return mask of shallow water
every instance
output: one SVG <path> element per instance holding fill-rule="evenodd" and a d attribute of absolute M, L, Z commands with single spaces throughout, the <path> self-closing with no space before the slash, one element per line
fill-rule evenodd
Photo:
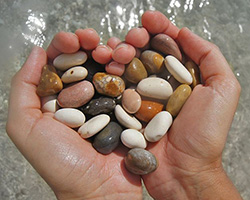
<path fill-rule="evenodd" d="M 24 0 L 0 0 L 0 95 L 0 200 L 29 199 L 55 199 L 53 192 L 18 151 L 7 136 L 5 132 L 5 124 L 7 116 L 7 102 L 11 78 L 20 67 L 34 44 L 46 48 L 55 33 L 59 31 L 74 31 L 78 28 L 94 27 L 100 33 L 103 44 L 111 36 L 116 36 L 124 39 L 125 34 L 131 27 L 140 26 L 140 15 L 147 9 L 160 10 L 169 17 L 173 23 L 180 27 L 186 26 L 196 33 L 204 38 L 217 44 L 232 67 L 242 87 L 242 92 L 239 104 L 228 138 L 223 157 L 223 164 L 229 176 L 240 192 L 244 199 L 250 199 L 250 136 L 250 128 L 249 124 L 250 114 L 250 78 L 249 64 L 250 60 L 250 11 L 250 0 L 223 0 L 219 1 L 207 0 L 161 0 L 157 1 L 151 0 L 83 0 L 44 1 Z"/>

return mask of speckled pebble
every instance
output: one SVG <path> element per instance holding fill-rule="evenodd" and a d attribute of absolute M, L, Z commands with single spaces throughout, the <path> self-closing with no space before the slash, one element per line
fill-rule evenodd
<path fill-rule="evenodd" d="M 61 78 L 61 80 L 65 83 L 70 83 L 82 80 L 86 78 L 88 74 L 88 70 L 87 72 L 86 68 L 79 66 L 75 66 L 77 67 L 73 67 L 69 69 L 65 72 L 64 73 Z"/>

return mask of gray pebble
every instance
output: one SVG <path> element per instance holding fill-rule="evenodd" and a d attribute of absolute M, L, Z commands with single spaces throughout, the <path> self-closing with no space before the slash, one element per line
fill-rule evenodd
<path fill-rule="evenodd" d="M 95 138 L 93 143 L 93 147 L 99 152 L 103 154 L 108 154 L 110 153 L 119 145 L 121 132 L 123 131 L 123 130 L 120 125 L 114 122 L 110 122 Z"/>

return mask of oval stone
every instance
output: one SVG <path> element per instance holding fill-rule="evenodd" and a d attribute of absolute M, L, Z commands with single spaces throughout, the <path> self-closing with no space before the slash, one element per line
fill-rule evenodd
<path fill-rule="evenodd" d="M 107 74 L 105 73 L 99 72 L 95 74 L 93 78 L 93 83 L 98 93 L 112 97 L 116 97 L 120 95 L 124 90 L 125 88 L 125 84 L 122 78 L 119 77 L 119 76 Z"/>
<path fill-rule="evenodd" d="M 88 74 L 88 70 L 87 72 L 86 68 L 79 66 L 75 66 L 77 67 L 73 67 L 69 69 L 62 75 L 61 80 L 65 83 L 70 83 L 82 80 L 86 78 Z"/>
<path fill-rule="evenodd" d="M 120 124 L 127 128 L 129 128 L 139 130 L 142 128 L 142 124 L 134 117 L 131 116 L 127 113 L 126 112 L 120 105 L 116 105 L 115 110 L 115 114 L 116 118 Z"/>
<path fill-rule="evenodd" d="M 122 106 L 128 113 L 132 114 L 136 113 L 139 109 L 141 105 L 141 98 L 139 94 L 133 89 L 127 89 L 123 92 L 122 99 Z"/>
<path fill-rule="evenodd" d="M 170 97 L 173 92 L 171 85 L 165 80 L 161 78 L 155 77 L 149 77 L 142 80 L 141 80 L 137 86 L 137 90 L 139 93 L 140 94 L 144 96 L 153 98 L 166 100 Z"/>
<path fill-rule="evenodd" d="M 189 85 L 193 82 L 193 79 L 191 75 L 187 69 L 185 67 L 179 60 L 174 57 L 170 55 L 165 57 L 165 65 L 169 72 L 173 75 L 175 79 L 181 83 L 185 83 Z"/>
<path fill-rule="evenodd" d="M 148 76 L 147 72 L 144 66 L 141 61 L 137 58 L 133 58 L 133 59 L 128 65 L 125 70 L 124 77 L 129 81 L 136 84 L 140 81 Z"/>
<path fill-rule="evenodd" d="M 150 142 L 156 142 L 160 140 L 167 132 L 172 123 L 173 120 L 172 117 L 170 113 L 166 111 L 161 111 L 163 112 L 160 112 L 149 122 L 145 128 L 144 133 L 145 138 Z"/>
<path fill-rule="evenodd" d="M 156 102 L 146 100 L 142 100 L 141 106 L 139 110 L 135 114 L 136 118 L 137 118 L 142 121 L 147 122 L 149 122 L 157 113 L 161 112 L 164 106 L 163 104 Z"/>
<path fill-rule="evenodd" d="M 169 99 L 167 104 L 166 109 L 173 117 L 176 117 L 185 103 L 188 98 L 191 94 L 192 90 L 190 86 L 186 84 L 182 84 L 176 89 Z"/>
<path fill-rule="evenodd" d="M 190 60 L 191 61 L 187 61 L 185 65 L 185 66 L 191 75 L 193 79 L 193 81 L 191 85 L 192 89 L 193 88 L 197 85 L 201 83 L 200 78 L 200 74 L 198 66 L 192 61 Z"/>
<path fill-rule="evenodd" d="M 76 109 L 72 108 L 62 108 L 64 109 L 59 109 L 59 110 L 55 112 L 54 117 L 55 119 L 72 128 L 76 128 L 82 126 L 85 121 L 85 115 L 80 111 Z"/>
<path fill-rule="evenodd" d="M 64 71 L 70 68 L 71 67 L 78 65 L 80 65 L 86 62 L 87 58 L 87 54 L 86 53 L 82 51 L 77 51 L 79 52 L 68 54 L 61 54 L 54 59 L 53 64 L 56 68 L 62 71 Z"/>
<path fill-rule="evenodd" d="M 57 100 L 58 100 L 58 104 L 62 107 L 67 107 L 76 108 L 81 106 L 89 102 L 94 95 L 94 88 L 92 84 L 88 81 L 85 80 L 78 83 L 72 85 L 62 90 L 59 94 Z"/>
<path fill-rule="evenodd" d="M 114 110 L 116 104 L 115 100 L 110 98 L 104 97 L 99 97 L 101 98 L 91 100 L 84 109 L 81 110 L 86 114 L 93 115 L 97 115 L 101 113 L 107 114 Z"/>
<path fill-rule="evenodd" d="M 110 117 L 108 115 L 104 114 L 100 114 L 92 118 L 85 123 L 78 129 L 78 133 L 80 134 L 82 138 L 87 138 L 91 137 L 96 134 L 104 128 L 109 122 L 110 121 Z"/>
<path fill-rule="evenodd" d="M 50 96 L 42 97 L 41 100 L 41 108 L 42 112 L 50 112 L 55 113 L 59 108 L 58 104 L 57 103 L 57 97 L 56 95 L 52 95 Z"/>
<path fill-rule="evenodd" d="M 42 75 L 41 73 L 40 81 L 37 87 L 37 94 L 41 97 L 48 96 L 56 94 L 62 90 L 63 86 L 62 82 L 58 75 L 57 76 L 56 70 L 53 66 L 49 65 L 45 65 L 42 70 Z"/>
<path fill-rule="evenodd" d="M 152 38 L 151 41 L 151 47 L 157 51 L 158 51 L 164 54 L 165 55 L 172 55 L 177 58 L 177 59 L 181 61 L 182 59 L 182 55 L 180 50 L 176 42 L 169 36 L 165 34 L 158 34 Z"/>
<path fill-rule="evenodd" d="M 102 131 L 97 134 L 95 138 L 93 143 L 93 147 L 99 152 L 103 154 L 109 154 L 119 145 L 120 141 L 120 137 L 122 130 L 123 130 L 119 124 L 114 122 L 110 122 Z"/>
<path fill-rule="evenodd" d="M 145 149 L 147 145 L 147 143 L 144 137 L 141 132 L 138 131 L 134 129 L 125 129 L 121 134 L 121 140 L 124 145 L 129 148 L 141 148 Z"/>
<path fill-rule="evenodd" d="M 141 175 L 149 174 L 150 173 L 156 170 L 158 166 L 158 163 L 156 157 L 150 152 L 144 149 L 140 148 L 134 148 L 129 151 L 124 159 L 126 168 L 129 171 L 134 174 Z"/>
<path fill-rule="evenodd" d="M 141 60 L 141 61 L 147 70 L 149 74 L 154 74 L 159 73 L 162 68 L 164 65 L 164 60 L 163 55 L 162 57 L 159 53 L 149 50 L 147 50 L 142 53 L 140 58 Z"/>

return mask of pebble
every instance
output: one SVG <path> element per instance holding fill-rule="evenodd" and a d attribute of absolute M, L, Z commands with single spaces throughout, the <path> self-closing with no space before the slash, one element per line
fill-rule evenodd
<path fill-rule="evenodd" d="M 175 79 L 181 83 L 185 83 L 189 85 L 193 82 L 193 79 L 191 75 L 187 69 L 185 67 L 179 60 L 174 57 L 170 55 L 165 57 L 165 65 L 169 72 L 173 75 Z"/>
<path fill-rule="evenodd" d="M 140 81 L 148 76 L 147 72 L 142 62 L 137 58 L 133 58 L 133 59 L 128 65 L 125 70 L 124 77 L 129 81 L 132 83 L 136 84 Z"/>
<path fill-rule="evenodd" d="M 121 64 L 115 61 L 113 61 L 111 62 L 105 66 L 105 68 L 106 72 L 113 75 L 122 76 L 125 70 L 125 65 L 123 64 Z"/>
<path fill-rule="evenodd" d="M 42 97 L 41 100 L 41 108 L 42 112 L 50 112 L 55 113 L 59 108 L 59 107 L 57 103 L 57 95 L 52 95 L 50 96 Z"/>
<path fill-rule="evenodd" d="M 139 93 L 140 94 L 147 97 L 151 97 L 153 98 L 166 100 L 170 97 L 173 92 L 173 90 L 170 84 L 165 80 L 161 78 L 155 77 L 149 77 L 140 81 L 137 86 L 137 90 Z"/>
<path fill-rule="evenodd" d="M 172 123 L 173 120 L 171 115 L 169 112 L 165 111 L 161 111 L 149 122 L 145 128 L 144 133 L 144 135 L 147 141 L 152 142 L 156 142 L 160 140 L 167 132 Z"/>
<path fill-rule="evenodd" d="M 172 55 L 177 58 L 177 59 L 181 61 L 182 59 L 182 55 L 180 50 L 176 42 L 169 36 L 165 34 L 158 34 L 152 38 L 151 41 L 151 47 L 157 51 L 158 51 L 164 54 L 165 55 Z"/>
<path fill-rule="evenodd" d="M 87 59 L 87 55 L 86 53 L 82 51 L 78 51 L 78 52 L 70 54 L 62 54 L 58 56 L 54 59 L 53 64 L 58 70 L 64 71 L 72 67 L 77 65 L 81 65 L 85 63 Z"/>
<path fill-rule="evenodd" d="M 57 100 L 58 100 L 58 104 L 62 107 L 66 107 L 75 108 L 79 107 L 85 104 L 91 100 L 94 95 L 94 88 L 92 84 L 88 81 L 85 80 L 78 83 L 72 85 L 62 90 L 59 94 Z"/>
<path fill-rule="evenodd" d="M 106 97 L 101 97 L 97 99 L 92 99 L 86 106 L 82 111 L 86 114 L 93 115 L 97 115 L 101 113 L 107 114 L 114 110 L 116 103 L 114 99 Z"/>
<path fill-rule="evenodd" d="M 158 163 L 156 157 L 150 152 L 144 149 L 140 148 L 134 148 L 129 151 L 124 159 L 126 168 L 129 171 L 134 174 L 141 175 L 149 174 L 150 173 L 156 170 L 158 166 Z"/>
<path fill-rule="evenodd" d="M 140 120 L 145 122 L 149 122 L 155 115 L 163 110 L 164 105 L 162 103 L 154 102 L 155 101 L 142 100 L 141 106 L 139 110 L 135 114 L 136 118 Z"/>
<path fill-rule="evenodd" d="M 85 115 L 80 111 L 76 109 L 72 108 L 62 108 L 55 112 L 54 117 L 55 119 L 72 128 L 76 128 L 79 127 L 84 124 L 85 120 Z"/>
<path fill-rule="evenodd" d="M 125 87 L 125 83 L 124 83 L 123 79 L 118 76 L 114 75 L 112 75 L 105 73 L 99 72 L 95 74 L 93 78 L 93 83 L 98 93 L 108 96 L 112 97 L 116 97 L 120 95 L 124 91 Z"/>
<path fill-rule="evenodd" d="M 137 130 L 133 129 L 125 129 L 121 134 L 121 140 L 124 145 L 129 148 L 141 148 L 145 149 L 147 145 L 147 143 L 142 133 Z"/>
<path fill-rule="evenodd" d="M 163 56 L 162 56 L 158 53 L 150 50 L 146 50 L 141 54 L 140 59 L 143 64 L 147 70 L 148 73 L 151 74 L 155 74 L 160 72 L 164 65 L 164 60 Z"/>
<path fill-rule="evenodd" d="M 188 98 L 191 94 L 192 90 L 190 86 L 186 84 L 182 84 L 176 89 L 169 99 L 167 104 L 166 109 L 173 117 L 176 117 L 180 111 L 182 107 L 185 103 Z"/>
<path fill-rule="evenodd" d="M 62 82 L 58 75 L 57 76 L 56 70 L 53 66 L 49 65 L 45 65 L 42 70 L 42 75 L 41 73 L 40 81 L 37 87 L 37 94 L 41 97 L 48 96 L 56 94 L 62 90 L 63 86 Z"/>
<path fill-rule="evenodd" d="M 82 138 L 87 138 L 91 137 L 96 134 L 104 128 L 109 123 L 110 119 L 110 117 L 106 114 L 101 114 L 92 118 L 86 122 L 78 129 L 78 134 L 79 132 Z"/>
<path fill-rule="evenodd" d="M 109 154 L 119 145 L 120 141 L 120 136 L 122 132 L 123 129 L 122 128 L 118 123 L 114 122 L 110 122 L 102 131 L 97 134 L 95 138 L 93 143 L 93 147 L 99 152 L 103 154 Z"/>
<path fill-rule="evenodd" d="M 123 92 L 122 99 L 122 106 L 128 113 L 132 114 L 136 113 L 139 109 L 141 105 L 141 98 L 139 94 L 133 89 L 127 89 Z"/>
<path fill-rule="evenodd" d="M 126 112 L 120 105 L 116 105 L 115 110 L 115 114 L 116 118 L 120 124 L 127 128 L 129 128 L 139 130 L 142 128 L 142 124 L 134 117 L 133 117 L 127 113 Z"/>
<path fill-rule="evenodd" d="M 191 61 L 187 61 L 185 65 L 185 66 L 191 75 L 193 79 L 193 81 L 191 85 L 192 89 L 193 88 L 197 85 L 201 83 L 200 78 L 200 72 L 198 67 L 194 62 L 190 60 Z"/>
<path fill-rule="evenodd" d="M 69 69 L 65 72 L 64 73 L 61 78 L 62 82 L 65 83 L 70 83 L 82 80 L 86 78 L 88 74 L 88 70 L 87 72 L 86 68 L 79 66 L 75 66 L 77 67 L 73 67 Z"/>

